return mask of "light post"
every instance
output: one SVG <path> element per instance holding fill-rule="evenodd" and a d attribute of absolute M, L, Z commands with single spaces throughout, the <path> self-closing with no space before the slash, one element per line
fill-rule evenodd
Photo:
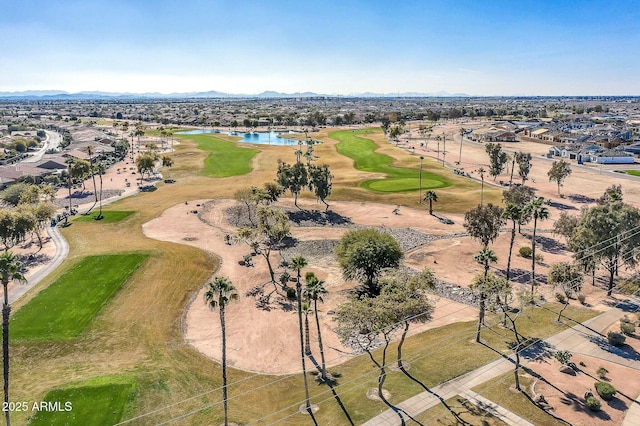
<path fill-rule="evenodd" d="M 422 187 L 422 175 L 423 161 L 424 157 L 422 156 L 420 156 L 420 161 L 419 180 L 419 204 L 422 204 L 422 193 L 421 195 Z"/>

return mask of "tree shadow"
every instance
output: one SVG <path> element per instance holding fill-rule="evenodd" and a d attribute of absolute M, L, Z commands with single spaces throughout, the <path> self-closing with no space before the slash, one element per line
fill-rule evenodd
<path fill-rule="evenodd" d="M 456 424 L 469 425 L 469 423 L 465 421 L 460 417 L 458 413 L 453 410 L 447 403 L 443 397 L 429 388 L 422 382 L 407 371 L 403 363 L 401 363 L 400 370 L 407 377 L 411 380 L 418 384 L 428 393 L 437 398 L 440 402 L 456 420 Z"/>
<path fill-rule="evenodd" d="M 576 210 L 578 209 L 574 206 L 570 205 L 551 200 L 550 200 L 546 203 L 550 206 L 560 210 Z"/>
<path fill-rule="evenodd" d="M 560 254 L 564 253 L 567 249 L 565 244 L 556 240 L 552 238 L 537 235 L 536 238 L 536 244 L 542 251 L 547 252 L 553 254 Z"/>
<path fill-rule="evenodd" d="M 538 340 L 538 341 L 530 345 L 524 349 L 520 352 L 521 356 L 522 356 L 529 361 L 538 360 L 544 360 L 552 358 L 552 355 L 556 347 L 542 340 Z"/>
<path fill-rule="evenodd" d="M 458 403 L 460 403 L 464 410 L 465 411 L 455 412 L 459 416 L 463 414 L 468 414 L 475 419 L 479 418 L 482 426 L 489 425 L 490 423 L 483 419 L 483 417 L 493 419 L 497 418 L 489 411 L 495 408 L 494 406 L 487 405 L 479 400 L 477 404 L 472 401 L 466 398 L 462 397 L 457 397 L 456 399 Z M 471 425 L 469 423 L 460 418 L 458 421 L 458 418 L 455 424 Z"/>
<path fill-rule="evenodd" d="M 51 258 L 47 255 L 42 253 L 32 253 L 32 254 L 20 256 L 20 261 L 22 262 L 23 266 L 28 268 L 48 262 Z"/>
<path fill-rule="evenodd" d="M 611 307 L 616 307 L 624 312 L 631 313 L 635 313 L 640 310 L 640 306 L 636 303 L 629 299 L 620 300 L 614 297 L 603 301 L 603 305 L 604 304 Z"/>
<path fill-rule="evenodd" d="M 510 281 L 515 283 L 524 284 L 530 284 L 530 279 L 531 271 L 519 268 L 511 268 L 510 275 Z M 545 274 L 537 273 L 535 275 L 537 285 L 542 284 L 547 284 L 547 277 Z M 502 276 L 506 276 L 506 269 L 497 269 L 497 273 L 498 271 Z"/>
<path fill-rule="evenodd" d="M 566 196 L 569 199 L 574 202 L 579 203 L 594 203 L 597 199 L 580 194 L 571 194 Z"/>
<path fill-rule="evenodd" d="M 433 216 L 439 221 L 444 224 L 451 225 L 452 225 L 456 223 L 452 220 L 444 216 L 434 213 L 433 212 Z"/>
<path fill-rule="evenodd" d="M 628 345 L 619 346 L 615 346 L 609 343 L 607 339 L 601 336 L 594 336 L 588 335 L 587 338 L 590 342 L 595 344 L 601 349 L 626 359 L 628 359 L 636 361 L 640 361 L 640 355 L 635 349 Z"/>
<path fill-rule="evenodd" d="M 620 411 L 625 411 L 629 408 L 626 402 L 617 397 L 615 397 L 610 400 L 606 401 L 605 401 L 608 406 L 615 410 Z"/>
<path fill-rule="evenodd" d="M 330 377 L 329 380 L 321 381 L 317 384 L 325 384 L 329 386 L 334 398 L 345 415 L 350 425 L 354 426 L 354 423 L 346 407 L 337 393 L 334 387 L 338 384 L 334 377 Z M 321 373 L 321 367 L 313 355 L 309 354 L 307 356 L 315 366 L 319 373 Z"/>

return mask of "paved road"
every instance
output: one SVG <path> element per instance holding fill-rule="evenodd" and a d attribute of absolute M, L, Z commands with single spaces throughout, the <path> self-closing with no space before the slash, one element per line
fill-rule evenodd
<path fill-rule="evenodd" d="M 34 163 L 40 161 L 47 150 L 52 149 L 57 149 L 62 139 L 61 135 L 59 133 L 50 131 L 46 131 L 47 137 L 43 143 L 42 147 L 37 152 L 21 161 L 25 163 Z"/>
<path fill-rule="evenodd" d="M 526 359 L 533 359 L 543 350 L 570 350 L 574 353 L 579 353 L 607 360 L 640 370 L 640 357 L 629 358 L 627 354 L 621 353 L 606 343 L 599 333 L 621 318 L 628 311 L 637 311 L 639 301 L 632 303 L 624 304 L 619 307 L 612 308 L 597 317 L 559 333 L 547 339 L 542 343 L 532 346 L 530 350 L 525 351 L 523 365 L 527 363 Z M 441 396 L 445 400 L 467 392 L 473 388 L 502 374 L 513 370 L 514 360 L 510 357 L 504 357 L 459 377 L 448 381 L 432 388 L 432 392 Z M 432 394 L 427 392 L 423 392 L 395 405 L 414 417 L 439 403 L 438 399 Z M 393 410 L 389 409 L 366 422 L 362 426 L 395 426 L 401 424 L 398 416 Z M 508 412 L 494 402 L 485 399 L 484 403 L 490 403 L 494 410 L 499 413 L 501 409 L 509 419 L 508 424 L 524 425 L 528 423 L 514 414 Z M 640 425 L 640 407 L 633 403 L 624 424 L 629 426 Z"/>
<path fill-rule="evenodd" d="M 61 264 L 67 256 L 69 251 L 69 247 L 67 242 L 61 234 L 57 227 L 48 227 L 47 232 L 56 246 L 56 250 L 55 254 L 49 263 L 31 276 L 26 284 L 14 286 L 9 292 L 9 300 L 10 304 L 17 300 L 38 283 Z"/>

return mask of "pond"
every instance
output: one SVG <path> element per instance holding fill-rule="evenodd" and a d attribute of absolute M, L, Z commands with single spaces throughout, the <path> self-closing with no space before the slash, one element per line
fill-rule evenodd
<path fill-rule="evenodd" d="M 291 131 L 287 132 L 276 132 L 272 131 L 268 132 L 226 132 L 213 129 L 199 129 L 189 131 L 179 132 L 179 134 L 205 134 L 216 133 L 242 137 L 239 141 L 240 142 L 269 145 L 297 145 L 300 141 L 284 137 L 282 135 L 291 134 L 298 134 Z"/>

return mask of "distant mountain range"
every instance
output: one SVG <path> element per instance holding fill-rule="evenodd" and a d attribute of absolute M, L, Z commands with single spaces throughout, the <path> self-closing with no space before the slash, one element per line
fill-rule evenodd
<path fill-rule="evenodd" d="M 47 100 L 81 100 L 104 99 L 147 99 L 224 98 L 248 99 L 301 98 L 327 97 L 334 98 L 401 98 L 424 97 L 467 97 L 471 96 L 463 93 L 451 94 L 447 92 L 425 93 L 412 92 L 390 93 L 385 94 L 368 92 L 345 95 L 329 94 L 322 94 L 311 92 L 304 92 L 286 93 L 274 91 L 265 91 L 259 94 L 235 94 L 216 91 L 173 93 L 162 93 L 156 92 L 142 93 L 87 91 L 72 93 L 60 90 L 29 90 L 31 91 L 0 92 L 0 98 L 4 99 Z"/>

